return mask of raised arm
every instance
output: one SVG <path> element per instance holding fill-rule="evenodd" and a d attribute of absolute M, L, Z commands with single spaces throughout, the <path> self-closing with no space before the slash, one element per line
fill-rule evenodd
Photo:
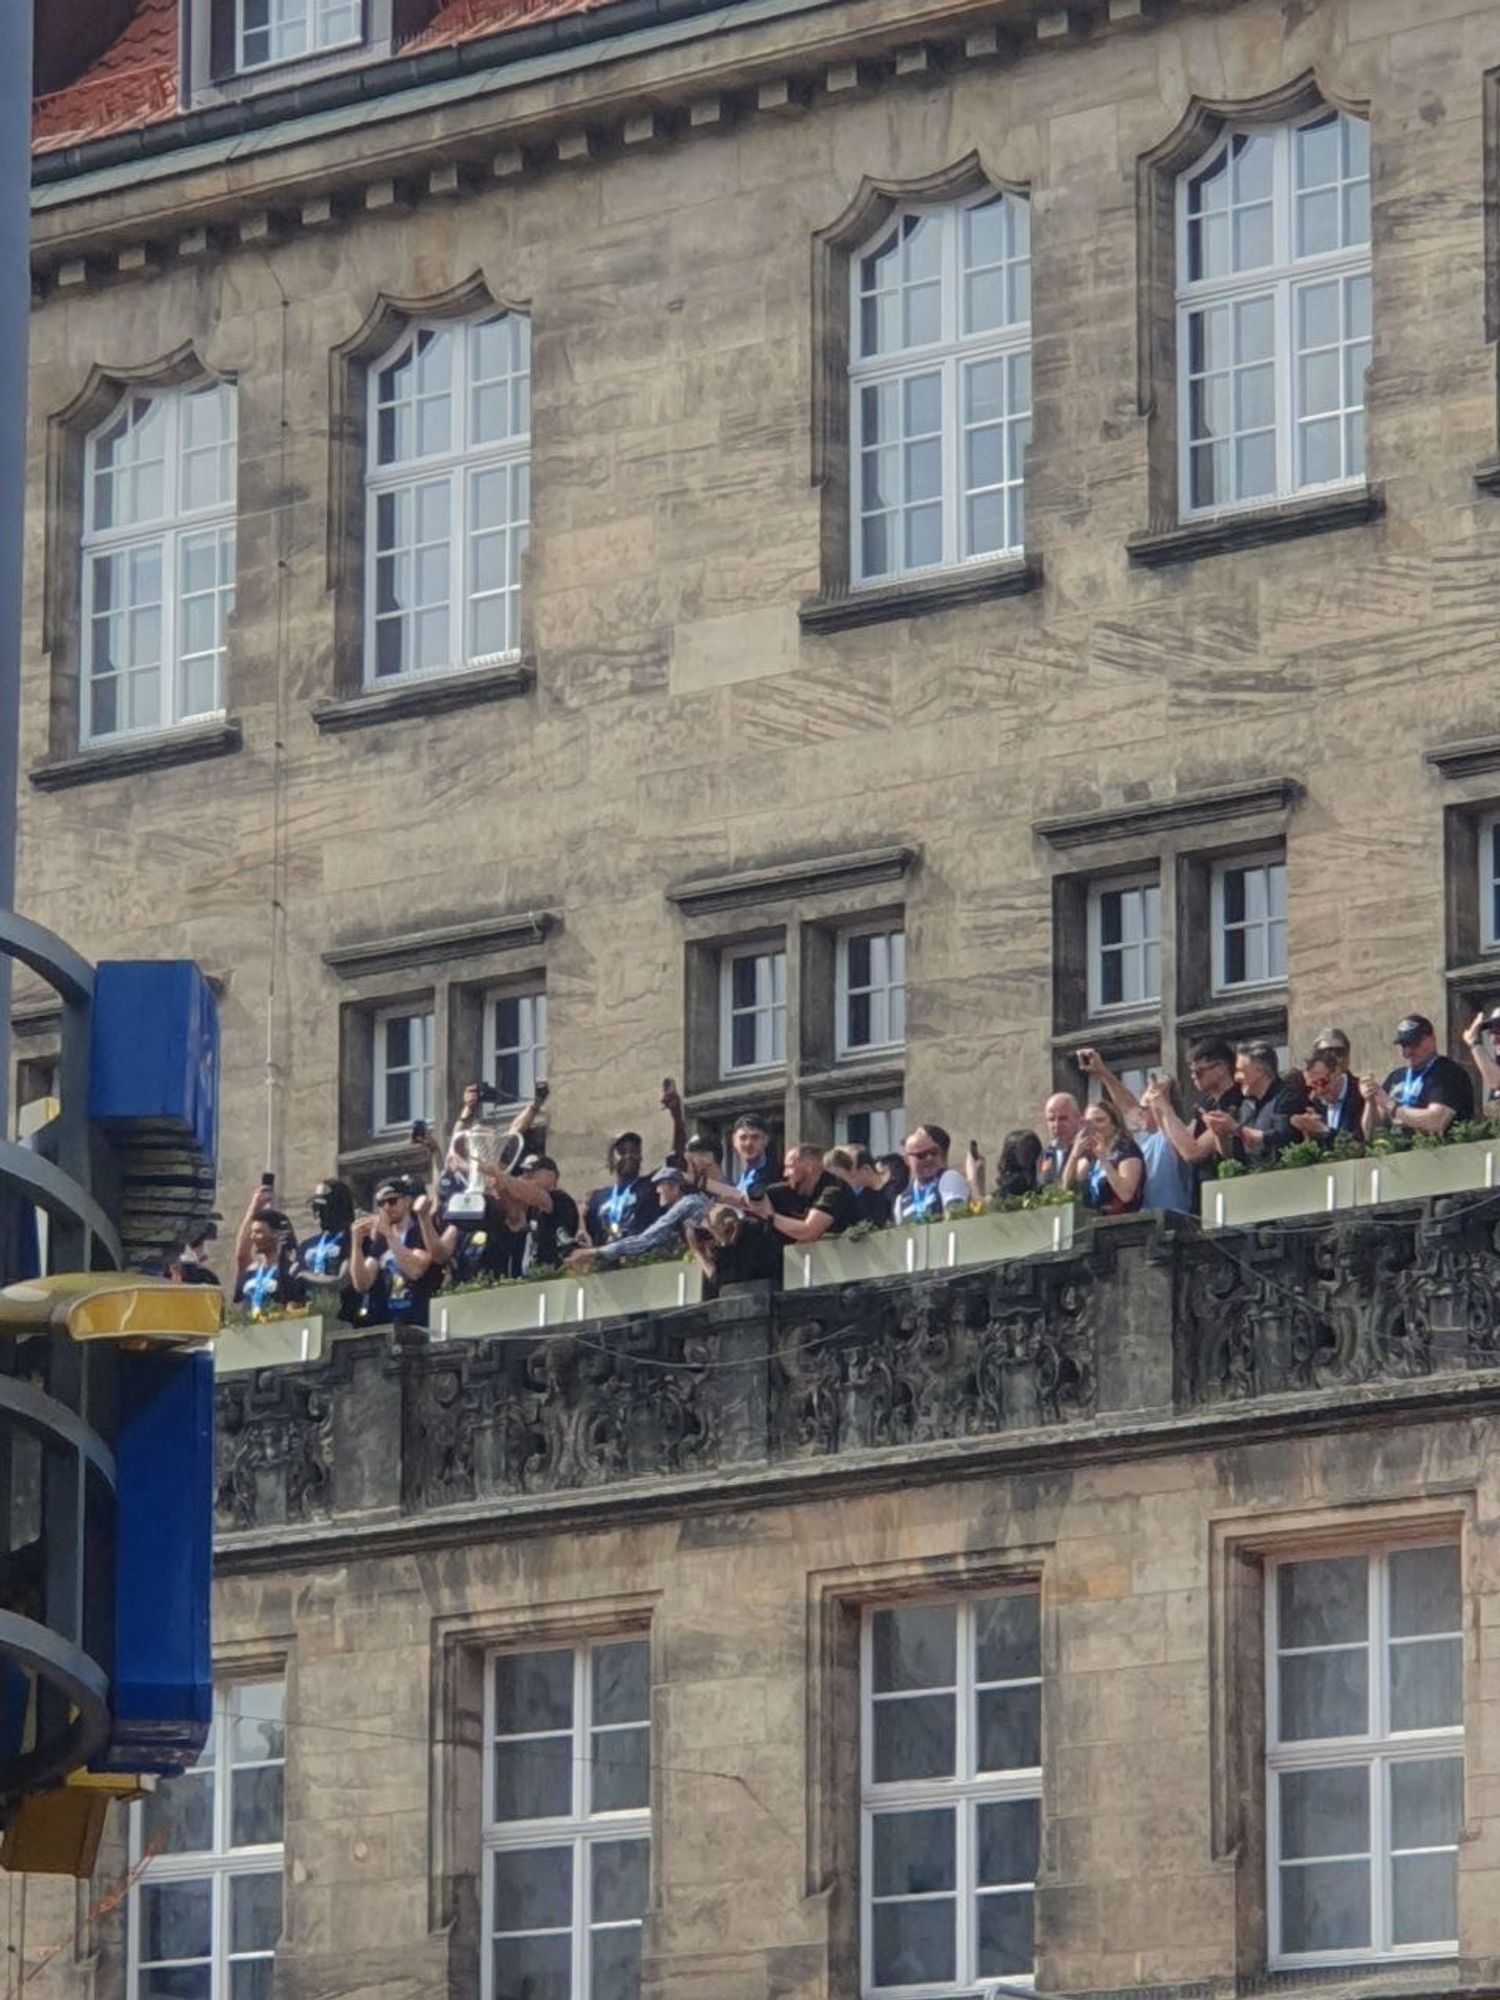
<path fill-rule="evenodd" d="M 253 1222 L 262 1208 L 270 1206 L 273 1200 L 273 1189 L 262 1181 L 256 1187 L 249 1201 L 237 1233 L 235 1249 L 235 1266 L 237 1275 L 248 1267 L 251 1255 L 250 1233 Z"/>
<path fill-rule="evenodd" d="M 1112 1070 L 1096 1049 L 1084 1048 L 1077 1052 L 1078 1064 L 1085 1074 L 1097 1077 L 1103 1092 L 1130 1130 L 1138 1130 L 1143 1122 L 1143 1108 L 1141 1102 Z"/>
<path fill-rule="evenodd" d="M 1481 1108 L 1492 1095 L 1500 1095 L 1500 1065 L 1491 1049 L 1486 1046 L 1482 1024 L 1486 1016 L 1481 1009 L 1464 1033 L 1463 1039 L 1481 1079 Z"/>

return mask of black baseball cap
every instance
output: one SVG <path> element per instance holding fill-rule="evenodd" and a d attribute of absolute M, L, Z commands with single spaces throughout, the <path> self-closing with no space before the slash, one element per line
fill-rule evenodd
<path fill-rule="evenodd" d="M 1433 1024 L 1427 1017 L 1417 1014 L 1409 1014 L 1401 1019 L 1398 1023 L 1392 1039 L 1396 1045 L 1405 1045 L 1436 1034 Z"/>
<path fill-rule="evenodd" d="M 637 1148 L 641 1147 L 643 1143 L 640 1133 L 628 1130 L 619 1133 L 612 1138 L 609 1144 L 609 1151 L 612 1153 L 621 1147 L 627 1145 L 633 1145 Z"/>

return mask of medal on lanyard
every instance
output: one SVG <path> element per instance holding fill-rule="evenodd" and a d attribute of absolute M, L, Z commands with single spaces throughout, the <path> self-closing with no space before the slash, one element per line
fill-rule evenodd
<path fill-rule="evenodd" d="M 1415 1104 L 1420 1092 L 1422 1082 L 1435 1059 L 1431 1058 L 1419 1071 L 1414 1071 L 1408 1066 L 1407 1075 L 1400 1087 L 1400 1103 L 1407 1108 L 1411 1108 Z"/>
<path fill-rule="evenodd" d="M 609 1236 L 612 1240 L 617 1239 L 623 1234 L 622 1225 L 623 1214 L 631 1193 L 631 1189 L 618 1187 L 611 1192 L 605 1203 L 605 1214 L 607 1219 Z"/>
<path fill-rule="evenodd" d="M 248 1291 L 252 1318 L 259 1318 L 271 1301 L 275 1289 L 277 1274 L 274 1267 L 263 1266 L 252 1276 Z"/>

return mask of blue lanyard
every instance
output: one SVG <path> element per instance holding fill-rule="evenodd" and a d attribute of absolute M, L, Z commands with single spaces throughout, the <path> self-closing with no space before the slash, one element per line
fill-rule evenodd
<path fill-rule="evenodd" d="M 617 1237 L 622 1233 L 622 1220 L 626 1209 L 633 1197 L 633 1186 L 627 1185 L 613 1189 L 604 1203 L 604 1212 L 611 1234 Z"/>
<path fill-rule="evenodd" d="M 924 1220 L 941 1212 L 941 1195 L 940 1182 L 935 1180 L 926 1184 L 914 1183 L 910 1191 L 910 1219 Z"/>
<path fill-rule="evenodd" d="M 743 1168 L 736 1178 L 735 1184 L 737 1191 L 743 1194 L 750 1190 L 753 1184 L 762 1176 L 764 1161 L 757 1161 Z"/>
<path fill-rule="evenodd" d="M 275 1265 L 266 1265 L 251 1273 L 246 1287 L 245 1296 L 253 1316 L 262 1312 L 267 1305 L 275 1302 L 275 1296 L 280 1274 Z"/>
<path fill-rule="evenodd" d="M 1405 1079 L 1397 1086 L 1396 1099 L 1402 1106 L 1410 1108 L 1415 1105 L 1420 1094 L 1422 1082 L 1436 1059 L 1435 1055 L 1429 1058 L 1419 1071 L 1413 1072 L 1409 1064 Z"/>
<path fill-rule="evenodd" d="M 1107 1172 L 1104 1163 L 1096 1163 L 1090 1168 L 1089 1179 L 1089 1187 L 1095 1205 L 1102 1205 L 1108 1183 Z"/>
<path fill-rule="evenodd" d="M 313 1247 L 307 1260 L 308 1270 L 320 1275 L 327 1275 L 332 1271 L 336 1271 L 340 1260 L 340 1235 L 336 1232 L 324 1232 Z"/>

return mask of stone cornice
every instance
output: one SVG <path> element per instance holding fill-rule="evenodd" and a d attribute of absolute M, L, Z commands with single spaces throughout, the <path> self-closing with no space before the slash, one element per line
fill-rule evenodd
<path fill-rule="evenodd" d="M 906 846 L 892 846 L 830 856 L 803 857 L 739 872 L 695 878 L 666 888 L 666 900 L 691 917 L 784 898 L 836 895 L 874 883 L 901 880 L 917 862 L 921 850 Z"/>
<path fill-rule="evenodd" d="M 332 947 L 323 954 L 323 964 L 342 977 L 352 977 L 414 967 L 539 944 L 562 920 L 553 910 L 534 910 L 396 935 L 357 940 Z"/>
<path fill-rule="evenodd" d="M 1423 751 L 1423 762 L 1447 780 L 1484 774 L 1500 768 L 1500 736 L 1489 736 L 1438 745 Z"/>
<path fill-rule="evenodd" d="M 1033 834 L 1055 848 L 1069 849 L 1120 840 L 1154 836 L 1195 826 L 1214 826 L 1226 821 L 1268 814 L 1286 814 L 1302 796 L 1299 784 L 1287 776 L 1238 783 L 1163 800 L 1132 802 L 1087 812 L 1049 817 L 1033 823 Z"/>
<path fill-rule="evenodd" d="M 77 155 L 72 176 L 37 189 L 32 264 L 44 286 L 66 292 L 245 247 L 263 250 L 286 232 L 335 226 L 349 213 L 400 209 L 533 173 L 723 131 L 747 117 L 787 115 L 819 101 L 875 88 L 929 87 L 933 74 L 953 64 L 1015 61 L 1034 48 L 1063 46 L 1080 34 L 1136 27 L 1146 18 L 1143 0 L 1107 0 L 1103 19 L 1032 0 L 927 0 L 893 18 L 876 0 L 741 0 L 671 20 L 653 8 L 652 22 L 588 47 L 576 16 L 559 23 L 555 56 L 506 61 L 523 46 L 511 35 L 449 51 L 432 82 L 369 96 L 380 66 L 360 69 L 360 148 L 348 147 L 348 108 L 321 110 L 337 78 L 298 98 L 300 112 L 263 131 L 222 134 L 157 155 L 141 140 L 130 162 L 90 171 L 87 149 Z M 153 128 L 151 147 L 170 146 L 173 126 Z M 389 72 L 411 83 L 410 61 Z"/>
<path fill-rule="evenodd" d="M 1031 592 L 1041 587 L 1043 576 L 1041 558 L 1025 558 L 1003 562 L 967 566 L 935 576 L 906 579 L 898 583 L 805 600 L 797 610 L 803 630 L 821 634 L 860 628 L 871 624 L 922 617 L 953 608 Z"/>
<path fill-rule="evenodd" d="M 242 746 L 241 724 L 233 718 L 215 717 L 211 722 L 184 726 L 155 735 L 107 740 L 71 755 L 36 766 L 29 772 L 30 783 L 39 790 L 54 791 L 122 777 L 128 777 L 236 753 Z"/>
<path fill-rule="evenodd" d="M 1137 1457 L 1144 1459 L 1447 1418 L 1457 1422 L 1500 1411 L 1500 1368 L 1432 1379 L 1367 1385 L 1336 1401 L 1316 1392 L 1220 1406 L 1208 1414 L 1050 1428 L 1021 1438 L 958 1439 L 688 1477 L 656 1477 L 615 1483 L 605 1489 L 515 1496 L 432 1511 L 416 1517 L 243 1532 L 217 1538 L 215 1565 L 219 1575 L 238 1575 L 400 1555 L 492 1538 L 582 1532 L 608 1524 L 716 1515 L 744 1507 L 825 1503 L 840 1494 L 901 1491 L 918 1478 L 991 1479 Z"/>
<path fill-rule="evenodd" d="M 427 676 L 414 675 L 389 686 L 368 688 L 357 694 L 320 700 L 311 705 L 312 720 L 320 732 L 340 733 L 364 727 L 373 727 L 523 696 L 535 686 L 535 670 L 529 661 L 516 662 Z"/>
<path fill-rule="evenodd" d="M 1377 484 L 1346 492 L 1254 508 L 1238 513 L 1137 534 L 1126 541 L 1129 562 L 1141 567 L 1153 567 L 1259 548 L 1281 542 L 1340 530 L 1378 520 L 1384 513 L 1383 491 Z"/>

